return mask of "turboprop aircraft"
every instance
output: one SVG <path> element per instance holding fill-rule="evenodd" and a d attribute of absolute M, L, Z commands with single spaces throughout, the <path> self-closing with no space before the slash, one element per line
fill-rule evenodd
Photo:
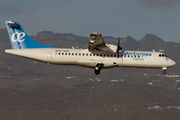
<path fill-rule="evenodd" d="M 87 49 L 80 49 L 58 48 L 50 46 L 49 46 L 38 43 L 26 34 L 19 23 L 15 21 L 5 21 L 6 25 L 12 47 L 12 49 L 6 49 L 5 52 L 11 54 L 31 59 L 43 62 L 50 64 L 67 65 L 77 65 L 86 67 L 93 68 L 96 75 L 100 74 L 100 69 L 119 67 L 123 67 L 146 68 L 158 68 L 162 69 L 164 74 L 166 74 L 166 69 L 175 65 L 175 62 L 169 58 L 164 54 L 160 52 L 150 51 L 122 51 L 122 49 L 120 46 L 120 39 L 118 40 L 118 44 L 117 46 L 109 44 L 105 44 L 105 43 L 101 34 L 99 33 L 94 33 L 90 34 L 90 38 Z"/>

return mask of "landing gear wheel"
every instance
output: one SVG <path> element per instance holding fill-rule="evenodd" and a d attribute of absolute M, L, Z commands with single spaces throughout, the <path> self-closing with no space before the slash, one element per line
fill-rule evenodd
<path fill-rule="evenodd" d="M 100 74 L 100 70 L 95 70 L 95 74 L 98 75 Z"/>
<path fill-rule="evenodd" d="M 163 74 L 166 74 L 166 70 L 163 70 Z"/>
<path fill-rule="evenodd" d="M 95 66 L 94 70 L 95 68 L 95 71 L 99 71 L 97 70 L 101 69 L 97 66 Z"/>
<path fill-rule="evenodd" d="M 94 68 L 95 73 L 96 75 L 100 74 L 100 71 L 102 67 L 102 64 L 97 64 Z"/>

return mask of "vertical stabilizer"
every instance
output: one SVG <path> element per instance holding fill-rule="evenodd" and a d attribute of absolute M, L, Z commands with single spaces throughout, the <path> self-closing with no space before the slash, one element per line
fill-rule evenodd
<path fill-rule="evenodd" d="M 13 49 L 21 49 L 36 48 L 54 48 L 54 47 L 41 44 L 35 41 L 25 33 L 23 29 L 19 23 L 14 21 L 8 21 L 4 22 L 6 23 L 7 30 L 9 35 L 10 41 Z"/>

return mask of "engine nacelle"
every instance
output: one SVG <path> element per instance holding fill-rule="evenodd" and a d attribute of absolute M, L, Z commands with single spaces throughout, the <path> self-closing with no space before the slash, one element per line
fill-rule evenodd
<path fill-rule="evenodd" d="M 108 52 L 116 52 L 117 48 L 117 46 L 110 44 L 106 44 L 106 46 L 100 47 L 99 48 L 100 50 Z"/>
<path fill-rule="evenodd" d="M 110 47 L 108 48 L 114 52 L 116 52 L 117 48 L 117 46 L 115 45 L 110 44 L 106 44 L 107 47 Z"/>

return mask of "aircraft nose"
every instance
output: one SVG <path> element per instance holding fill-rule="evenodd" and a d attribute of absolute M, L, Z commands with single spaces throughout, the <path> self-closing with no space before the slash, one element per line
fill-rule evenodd
<path fill-rule="evenodd" d="M 172 65 L 173 67 L 176 63 L 176 62 L 172 60 Z"/>
<path fill-rule="evenodd" d="M 176 62 L 172 60 L 171 59 L 170 65 L 173 66 L 177 63 Z"/>

